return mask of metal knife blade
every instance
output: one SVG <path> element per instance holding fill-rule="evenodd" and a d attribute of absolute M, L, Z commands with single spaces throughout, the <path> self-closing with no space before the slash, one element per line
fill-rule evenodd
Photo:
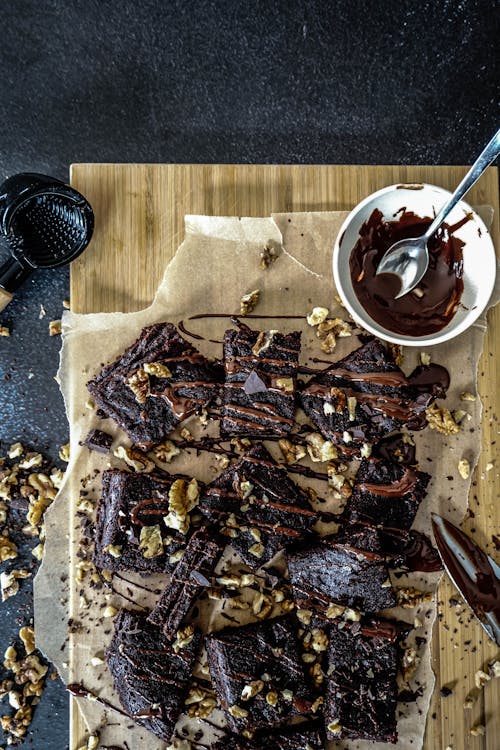
<path fill-rule="evenodd" d="M 479 548 L 464 532 L 449 521 L 436 514 L 432 514 L 432 523 L 436 544 L 446 570 L 451 579 L 471 609 L 490 638 L 500 645 L 500 568 L 491 557 Z"/>

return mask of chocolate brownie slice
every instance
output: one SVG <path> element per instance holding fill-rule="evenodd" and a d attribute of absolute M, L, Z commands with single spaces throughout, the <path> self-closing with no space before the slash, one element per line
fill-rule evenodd
<path fill-rule="evenodd" d="M 377 340 L 371 340 L 338 362 L 312 378 L 301 392 L 300 398 L 303 409 L 325 438 L 334 442 L 345 455 L 359 455 L 364 443 L 370 444 L 378 441 L 385 435 L 405 425 L 413 429 L 422 429 L 426 424 L 425 409 L 438 397 L 443 397 L 449 384 L 449 376 L 445 369 L 437 365 L 418 368 L 407 378 L 394 361 L 391 353 Z"/>
<path fill-rule="evenodd" d="M 273 330 L 265 332 L 254 331 L 240 322 L 238 330 L 227 330 L 224 336 L 224 365 L 226 377 L 223 392 L 221 434 L 225 436 L 242 435 L 261 437 L 267 435 L 284 435 L 291 430 L 294 422 L 296 381 L 300 348 L 300 332 L 283 334 Z"/>
<path fill-rule="evenodd" d="M 271 733 L 267 732 L 261 736 L 257 735 L 251 740 L 233 735 L 222 738 L 213 746 L 211 750 L 261 750 L 265 748 L 269 750 L 324 750 L 324 739 L 320 728 L 314 724 L 305 723 L 298 726 Z"/>
<path fill-rule="evenodd" d="M 219 696 L 231 730 L 240 734 L 245 730 L 252 732 L 258 729 L 283 726 L 293 717 L 310 714 L 314 698 L 307 682 L 296 633 L 295 622 L 292 617 L 286 616 L 264 622 L 233 628 L 228 628 L 207 637 L 206 642 L 210 672 L 216 690 Z"/>
<path fill-rule="evenodd" d="M 117 469 L 103 471 L 102 479 L 102 492 L 97 511 L 93 560 L 97 567 L 114 571 L 134 571 L 147 574 L 172 570 L 178 561 L 178 556 L 184 548 L 191 533 L 189 522 L 189 511 L 197 501 L 199 494 L 199 485 L 194 479 L 161 473 L 134 473 Z"/>
<path fill-rule="evenodd" d="M 366 612 L 372 612 L 396 605 L 395 593 L 390 583 L 388 571 L 384 557 L 372 552 L 361 550 L 345 544 L 338 543 L 335 536 L 325 537 L 314 547 L 287 554 L 288 567 L 294 598 L 299 608 L 309 609 L 309 601 L 327 607 L 333 603 L 344 605 Z"/>
<path fill-rule="evenodd" d="M 224 528 L 224 532 L 230 537 L 231 544 L 245 562 L 252 568 L 259 567 L 270 560 L 278 551 L 307 536 L 318 517 L 311 509 L 307 497 L 292 481 L 284 468 L 276 464 L 263 445 L 256 445 L 229 467 L 213 482 L 204 489 L 200 502 L 199 509 L 211 522 Z"/>
<path fill-rule="evenodd" d="M 226 542 L 216 537 L 204 528 L 194 532 L 187 545 L 182 558 L 172 572 L 171 579 L 153 610 L 148 617 L 148 622 L 160 627 L 163 633 L 169 638 L 173 638 L 181 625 L 196 599 L 204 588 L 210 585 L 210 578 L 224 549 Z"/>
<path fill-rule="evenodd" d="M 109 669 L 114 679 L 114 684 L 124 710 L 137 722 L 166 742 L 170 739 L 177 719 L 184 708 L 184 701 L 192 674 L 192 670 L 201 636 L 193 631 L 184 640 L 182 644 L 177 643 L 171 644 L 159 629 L 148 623 L 144 615 L 134 611 L 122 609 L 115 620 L 115 631 L 106 655 Z"/>
<path fill-rule="evenodd" d="M 223 371 L 219 364 L 210 362 L 179 334 L 175 326 L 170 323 L 159 323 L 142 329 L 138 340 L 116 360 L 102 369 L 87 385 L 97 405 L 123 429 L 135 443 L 148 448 L 161 441 L 178 423 L 215 398 L 219 391 Z"/>
<path fill-rule="evenodd" d="M 326 689 L 324 711 L 327 738 L 331 740 L 346 738 L 396 743 L 397 739 L 396 717 L 397 695 L 398 643 L 402 633 L 397 624 L 386 620 L 373 618 L 353 623 L 333 623 L 329 629 L 328 668 L 326 672 Z"/>
<path fill-rule="evenodd" d="M 426 489 L 430 479 L 430 475 L 411 466 L 375 458 L 362 460 L 357 473 L 351 496 L 347 502 L 341 520 L 344 527 L 341 532 L 343 539 L 350 540 L 351 535 L 357 535 L 359 544 L 360 527 L 367 534 L 370 526 L 377 530 L 380 543 L 378 551 L 391 554 L 401 549 L 407 541 L 409 530 L 415 518 L 419 506 L 426 494 Z M 374 549 L 370 539 L 369 549 Z M 360 546 L 365 549 L 363 541 Z"/>

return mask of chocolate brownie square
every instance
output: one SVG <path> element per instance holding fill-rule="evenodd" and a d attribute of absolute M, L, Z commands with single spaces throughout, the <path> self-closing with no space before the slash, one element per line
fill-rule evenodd
<path fill-rule="evenodd" d="M 291 430 L 294 422 L 296 382 L 300 349 L 300 332 L 283 334 L 273 330 L 265 332 L 254 331 L 240 322 L 239 329 L 226 331 L 224 337 L 224 356 L 225 380 L 223 395 L 221 430 L 223 436 L 243 435 L 259 437 L 269 435 L 283 436 Z"/>
<path fill-rule="evenodd" d="M 97 511 L 93 560 L 98 568 L 116 571 L 134 571 L 143 574 L 170 571 L 174 568 L 190 536 L 189 511 L 197 501 L 199 494 L 199 485 L 194 479 L 161 473 L 134 473 L 117 469 L 103 471 L 102 478 L 102 492 Z M 172 510 L 173 504 L 177 510 Z"/>
<path fill-rule="evenodd" d="M 109 668 L 122 706 L 131 718 L 166 742 L 170 739 L 176 722 L 183 709 L 201 636 L 193 630 L 182 644 L 171 644 L 158 628 L 149 624 L 145 616 L 135 611 L 122 609 L 115 620 L 115 631 L 106 655 Z"/>
<path fill-rule="evenodd" d="M 338 543 L 335 536 L 324 537 L 315 547 L 287 553 L 288 567 L 294 598 L 300 608 L 308 609 L 308 602 L 318 603 L 327 608 L 331 604 L 335 603 L 371 613 L 395 605 L 396 601 L 395 593 L 390 583 L 388 571 L 384 557 L 377 554 Z"/>
<path fill-rule="evenodd" d="M 289 722 L 291 718 L 312 713 L 314 698 L 307 682 L 293 617 L 286 616 L 264 622 L 240 627 L 228 628 L 207 637 L 206 644 L 210 674 L 224 710 L 231 730 L 240 734 L 245 730 L 251 732 L 264 728 L 279 727 Z"/>
<path fill-rule="evenodd" d="M 118 359 L 104 367 L 87 385 L 98 407 L 114 420 L 128 434 L 132 441 L 146 448 L 160 442 L 180 422 L 211 401 L 218 395 L 222 378 L 222 369 L 219 364 L 210 362 L 179 334 L 175 326 L 170 323 L 159 323 L 142 329 L 140 336 Z"/>
<path fill-rule="evenodd" d="M 415 518 L 419 506 L 426 494 L 426 489 L 430 479 L 430 475 L 411 466 L 375 458 L 362 460 L 357 473 L 351 496 L 347 502 L 341 520 L 343 525 L 342 538 L 348 540 L 355 536 L 359 539 L 360 529 L 367 535 L 369 527 L 375 528 L 379 537 L 379 548 L 373 547 L 371 538 L 368 548 L 361 541 L 361 547 L 391 554 L 401 549 L 407 541 L 408 536 L 405 532 L 409 530 Z"/>
<path fill-rule="evenodd" d="M 375 443 L 392 431 L 400 429 L 404 425 L 413 429 L 422 429 L 426 424 L 425 410 L 436 398 L 444 396 L 449 383 L 446 370 L 438 365 L 418 368 L 407 378 L 396 364 L 390 351 L 377 340 L 371 340 L 332 366 L 327 368 L 310 380 L 299 395 L 304 410 L 326 439 L 335 443 L 345 455 L 360 455 L 364 443 Z"/>
<path fill-rule="evenodd" d="M 328 667 L 326 671 L 326 689 L 324 711 L 327 738 L 332 741 L 347 738 L 396 743 L 397 739 L 396 715 L 397 697 L 398 642 L 402 633 L 395 622 L 373 618 L 353 623 L 333 623 L 329 630 Z"/>
<path fill-rule="evenodd" d="M 148 622 L 160 627 L 163 633 L 169 638 L 173 638 L 181 625 L 196 599 L 205 587 L 210 586 L 210 578 L 225 547 L 226 540 L 218 539 L 206 529 L 202 528 L 194 532 L 187 545 L 182 558 L 172 572 L 171 578 L 155 607 L 148 617 Z"/>
<path fill-rule="evenodd" d="M 232 735 L 223 738 L 214 745 L 212 750 L 260 750 L 264 749 L 269 750 L 324 750 L 324 740 L 321 728 L 313 724 L 306 723 L 276 732 L 267 732 L 261 736 L 257 735 L 251 740 Z"/>
<path fill-rule="evenodd" d="M 279 551 L 293 543 L 308 536 L 313 525 L 317 519 L 317 513 L 312 511 L 306 496 L 292 481 L 284 468 L 275 463 L 263 445 L 256 445 L 229 467 L 213 482 L 203 490 L 199 508 L 210 522 L 224 528 L 224 533 L 228 534 L 232 546 L 249 566 L 255 569 L 267 562 Z"/>

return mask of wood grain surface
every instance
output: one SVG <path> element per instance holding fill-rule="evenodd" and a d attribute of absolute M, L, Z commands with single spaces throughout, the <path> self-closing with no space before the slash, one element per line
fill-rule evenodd
<path fill-rule="evenodd" d="M 90 246 L 71 267 L 71 307 L 75 312 L 134 311 L 150 304 L 166 265 L 183 239 L 184 214 L 266 216 L 273 212 L 351 209 L 359 200 L 377 189 L 394 183 L 429 182 L 453 190 L 467 169 L 457 166 L 356 166 L 75 164 L 71 170 L 71 183 L 87 197 L 95 210 L 95 234 Z M 471 710 L 463 710 L 464 697 L 474 686 L 474 675 L 498 654 L 498 650 L 464 607 L 456 605 L 457 593 L 445 576 L 438 590 L 439 612 L 433 639 L 433 665 L 436 675 L 436 687 L 427 720 L 425 750 L 445 750 L 449 745 L 455 750 L 496 750 L 500 747 L 500 679 L 488 682 Z M 497 370 L 500 345 L 500 308 L 499 304 L 489 315 L 484 352 L 479 368 L 479 392 L 483 400 L 482 450 L 469 498 L 470 511 L 463 525 L 488 552 L 498 559 L 492 540 L 492 534 L 500 535 L 500 491 L 499 415 L 500 397 Z M 491 235 L 499 252 L 499 223 L 498 170 L 491 167 L 471 191 L 467 199 L 471 204 L 491 204 L 495 210 Z M 71 712 L 71 750 L 78 748 L 86 732 L 74 703 Z M 471 736 L 470 729 L 477 724 L 486 725 L 486 734 Z M 445 696 L 440 693 L 442 687 L 451 687 L 451 695 Z M 493 469 L 486 471 L 486 465 L 492 462 Z"/>

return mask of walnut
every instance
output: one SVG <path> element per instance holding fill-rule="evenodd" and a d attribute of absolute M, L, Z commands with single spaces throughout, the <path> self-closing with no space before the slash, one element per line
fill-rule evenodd
<path fill-rule="evenodd" d="M 337 448 L 331 442 L 326 440 L 318 433 L 309 433 L 306 437 L 307 447 L 307 451 L 313 462 L 324 462 L 336 459 L 338 456 Z"/>
<path fill-rule="evenodd" d="M 48 666 L 42 664 L 37 655 L 32 653 L 14 665 L 13 670 L 15 673 L 15 682 L 20 685 L 30 682 L 31 683 L 37 683 L 47 674 Z"/>
<path fill-rule="evenodd" d="M 32 719 L 32 708 L 28 703 L 18 709 L 13 717 L 7 716 L 2 716 L 0 720 L 2 728 L 5 732 L 10 734 L 17 738 L 21 738 L 25 736 Z"/>
<path fill-rule="evenodd" d="M 260 295 L 260 291 L 257 289 L 242 296 L 240 300 L 240 314 L 243 316 L 250 314 L 255 308 L 259 301 Z"/>
<path fill-rule="evenodd" d="M 481 736 L 485 735 L 486 731 L 486 730 L 485 726 L 479 723 L 476 723 L 470 730 L 470 734 L 473 736 Z"/>
<path fill-rule="evenodd" d="M 238 718 L 245 718 L 248 716 L 249 712 L 245 709 L 235 704 L 231 706 L 230 705 L 229 712 L 233 717 Z"/>
<path fill-rule="evenodd" d="M 261 680 L 257 680 L 251 682 L 243 687 L 241 694 L 241 700 L 248 701 L 264 689 L 264 682 Z"/>
<path fill-rule="evenodd" d="M 296 614 L 299 621 L 306 625 L 306 626 L 310 624 L 312 615 L 312 611 L 311 610 L 303 609 L 298 609 Z"/>
<path fill-rule="evenodd" d="M 19 636 L 23 643 L 25 648 L 26 654 L 29 655 L 34 651 L 35 647 L 35 639 L 34 628 L 31 626 L 23 626 L 19 632 Z"/>
<path fill-rule="evenodd" d="M 10 335 L 10 330 L 8 327 L 1 325 L 0 326 L 0 337 L 9 337 Z"/>
<path fill-rule="evenodd" d="M 272 610 L 272 603 L 270 599 L 261 592 L 260 592 L 255 595 L 253 600 L 252 607 L 253 614 L 261 619 L 265 619 L 269 615 Z"/>
<path fill-rule="evenodd" d="M 332 604 L 327 607 L 325 614 L 328 619 L 334 619 L 338 617 L 342 616 L 345 611 L 345 607 L 340 605 Z"/>
<path fill-rule="evenodd" d="M 18 464 L 20 469 L 27 470 L 31 468 L 38 467 L 43 463 L 43 456 L 39 453 L 35 453 L 31 452 L 31 453 L 26 454 L 25 458 Z"/>
<path fill-rule="evenodd" d="M 186 534 L 190 525 L 189 512 L 198 504 L 199 498 L 199 487 L 196 479 L 192 478 L 188 484 L 185 479 L 176 479 L 172 484 L 170 488 L 168 497 L 169 505 L 169 510 L 168 515 L 163 518 L 168 527 L 179 530 L 182 534 Z"/>
<path fill-rule="evenodd" d="M 306 456 L 306 451 L 303 446 L 297 445 L 286 439 L 280 439 L 278 442 L 279 447 L 284 457 L 287 464 L 292 464 L 297 461 L 301 459 Z"/>
<path fill-rule="evenodd" d="M 335 735 L 340 735 L 342 732 L 343 727 L 342 726 L 339 722 L 338 720 L 334 720 L 327 725 L 327 730 L 331 733 Z"/>
<path fill-rule="evenodd" d="M 292 702 L 294 695 L 292 690 L 288 689 L 281 690 L 281 694 L 284 700 L 288 702 Z"/>
<path fill-rule="evenodd" d="M 169 563 L 172 564 L 179 562 L 182 558 L 184 554 L 185 549 L 179 549 L 174 553 L 170 555 L 169 556 Z"/>
<path fill-rule="evenodd" d="M 139 369 L 127 377 L 125 380 L 126 385 L 133 391 L 136 401 L 140 404 L 145 403 L 150 392 L 150 383 L 148 374 L 144 369 L 140 368 Z"/>
<path fill-rule="evenodd" d="M 483 671 L 484 670 L 478 670 L 475 674 L 474 678 L 475 680 L 475 684 L 477 688 L 483 688 L 486 683 L 491 679 L 491 676 Z"/>
<path fill-rule="evenodd" d="M 237 488 L 238 493 L 242 499 L 247 499 L 253 491 L 254 485 L 245 479 L 243 479 L 239 484 Z"/>
<path fill-rule="evenodd" d="M 315 655 L 311 653 L 303 653 L 301 657 L 303 662 L 307 663 L 311 663 L 315 661 L 316 659 Z"/>
<path fill-rule="evenodd" d="M 147 560 L 163 554 L 163 542 L 160 525 L 153 525 L 151 526 L 142 526 L 140 533 L 140 540 L 139 549 L 143 551 L 143 555 Z"/>
<path fill-rule="evenodd" d="M 470 475 L 470 466 L 469 461 L 465 458 L 463 458 L 459 460 L 458 465 L 458 471 L 460 475 L 463 479 L 467 479 Z"/>
<path fill-rule="evenodd" d="M 156 361 L 151 363 L 144 363 L 142 368 L 147 375 L 151 375 L 155 377 L 163 379 L 172 377 L 172 373 L 169 368 L 165 365 Z"/>
<path fill-rule="evenodd" d="M 311 646 L 314 651 L 318 653 L 326 650 L 328 646 L 328 638 L 325 632 L 320 629 L 316 628 L 312 630 L 312 635 Z"/>
<path fill-rule="evenodd" d="M 157 459 L 165 463 L 169 463 L 172 459 L 176 455 L 180 454 L 180 449 L 176 446 L 174 442 L 170 440 L 166 440 L 154 447 L 153 452 Z"/>
<path fill-rule="evenodd" d="M 323 705 L 324 701 L 324 698 L 320 695 L 313 703 L 311 706 L 311 711 L 312 713 L 316 713 L 321 705 Z"/>
<path fill-rule="evenodd" d="M 267 693 L 265 697 L 266 703 L 271 706 L 273 707 L 277 705 L 278 701 L 278 695 L 276 691 L 272 690 Z"/>
<path fill-rule="evenodd" d="M 401 671 L 402 677 L 404 682 L 408 682 L 415 672 L 417 668 L 420 661 L 420 657 L 419 656 L 414 648 L 410 647 L 410 648 L 405 649 L 401 661 Z"/>
<path fill-rule="evenodd" d="M 263 249 L 260 254 L 261 261 L 260 262 L 260 266 L 262 270 L 266 270 L 270 265 L 276 261 L 281 253 L 281 247 L 276 243 L 271 244 L 270 241 Z"/>
<path fill-rule="evenodd" d="M 426 409 L 426 415 L 429 427 L 445 435 L 449 435 L 458 433 L 460 429 L 449 410 L 434 403 Z"/>
<path fill-rule="evenodd" d="M 489 670 L 489 674 L 494 678 L 499 678 L 500 676 L 500 660 L 496 660 L 488 664 Z"/>
<path fill-rule="evenodd" d="M 476 399 L 476 395 L 471 392 L 465 391 L 460 394 L 460 400 L 474 402 Z"/>
<path fill-rule="evenodd" d="M 264 545 L 261 543 L 256 543 L 249 547 L 248 552 L 257 558 L 261 559 L 263 555 L 265 550 Z"/>
<path fill-rule="evenodd" d="M 346 395 L 344 391 L 336 387 L 330 387 L 330 396 L 332 400 L 332 405 L 336 413 L 342 413 L 347 407 L 347 399 Z"/>
<path fill-rule="evenodd" d="M 390 342 L 388 343 L 388 347 L 392 355 L 394 362 L 400 367 L 403 363 L 404 359 L 403 348 L 401 345 Z"/>
<path fill-rule="evenodd" d="M 277 330 L 270 330 L 266 332 L 260 332 L 255 343 L 252 348 L 252 352 L 254 356 L 258 356 L 270 346 L 274 337 L 278 332 Z"/>
<path fill-rule="evenodd" d="M 351 336 L 352 332 L 351 325 L 340 318 L 336 318 L 334 319 L 327 319 L 319 323 L 317 330 L 317 336 L 322 339 L 321 350 L 328 354 L 333 353 L 336 347 L 336 341 L 337 337 L 346 337 Z"/>
<path fill-rule="evenodd" d="M 70 447 L 69 443 L 60 446 L 59 453 L 59 458 L 67 463 L 69 462 L 70 458 Z"/>
<path fill-rule="evenodd" d="M 2 601 L 5 601 L 19 592 L 19 586 L 18 579 L 23 579 L 28 577 L 32 574 L 27 570 L 13 570 L 8 572 L 2 572 L 0 575 L 0 585 Z"/>
<path fill-rule="evenodd" d="M 420 352 L 420 363 L 425 366 L 429 366 L 431 362 L 431 358 L 429 354 L 425 352 Z"/>
<path fill-rule="evenodd" d="M 24 451 L 24 447 L 23 446 L 20 442 L 16 442 L 9 447 L 7 454 L 9 458 L 13 459 L 18 457 L 22 455 Z"/>
<path fill-rule="evenodd" d="M 172 644 L 172 647 L 175 653 L 177 653 L 181 650 L 187 647 L 193 640 L 195 634 L 195 630 L 193 625 L 188 625 L 176 632 L 176 637 Z"/>
<path fill-rule="evenodd" d="M 275 381 L 276 387 L 286 393 L 294 393 L 294 383 L 293 378 L 289 377 L 278 377 Z"/>
<path fill-rule="evenodd" d="M 363 443 L 362 447 L 360 451 L 360 454 L 362 458 L 368 458 L 371 456 L 372 452 L 372 445 L 368 443 Z"/>
<path fill-rule="evenodd" d="M 166 750 L 192 750 L 192 743 L 187 740 L 173 737 L 170 744 L 167 746 Z"/>
<path fill-rule="evenodd" d="M 423 592 L 411 587 L 401 588 L 396 590 L 398 605 L 404 608 L 411 608 L 424 602 L 431 601 L 433 597 L 432 592 Z"/>
<path fill-rule="evenodd" d="M 37 545 L 32 549 L 31 554 L 39 561 L 43 560 L 44 550 L 44 545 L 45 544 L 41 543 Z"/>
<path fill-rule="evenodd" d="M 314 307 L 309 315 L 307 315 L 307 323 L 311 326 L 317 326 L 321 323 L 325 321 L 330 311 L 325 307 Z"/>
<path fill-rule="evenodd" d="M 119 559 L 122 555 L 122 546 L 120 545 L 109 544 L 104 547 L 103 551 L 108 554 L 114 558 Z M 152 528 L 150 527 L 143 527 L 146 528 Z"/>
<path fill-rule="evenodd" d="M 221 454 L 215 454 L 215 459 L 221 470 L 222 470 L 226 469 L 229 465 L 230 461 L 229 462 L 229 457 Z"/>
<path fill-rule="evenodd" d="M 49 336 L 53 336 L 61 334 L 62 330 L 61 325 L 61 321 L 59 318 L 58 320 L 54 320 L 49 322 Z"/>
<path fill-rule="evenodd" d="M 151 460 L 142 452 L 122 445 L 119 445 L 114 449 L 113 454 L 115 457 L 123 460 L 136 472 L 141 473 L 151 473 L 156 467 L 155 463 Z"/>
<path fill-rule="evenodd" d="M 17 557 L 18 552 L 15 544 L 8 536 L 7 532 L 4 532 L 0 537 L 0 562 L 4 562 L 9 559 L 13 559 Z"/>
<path fill-rule="evenodd" d="M 115 606 L 111 605 L 107 605 L 104 610 L 102 616 L 105 618 L 110 618 L 115 617 L 118 612 L 118 610 Z"/>

